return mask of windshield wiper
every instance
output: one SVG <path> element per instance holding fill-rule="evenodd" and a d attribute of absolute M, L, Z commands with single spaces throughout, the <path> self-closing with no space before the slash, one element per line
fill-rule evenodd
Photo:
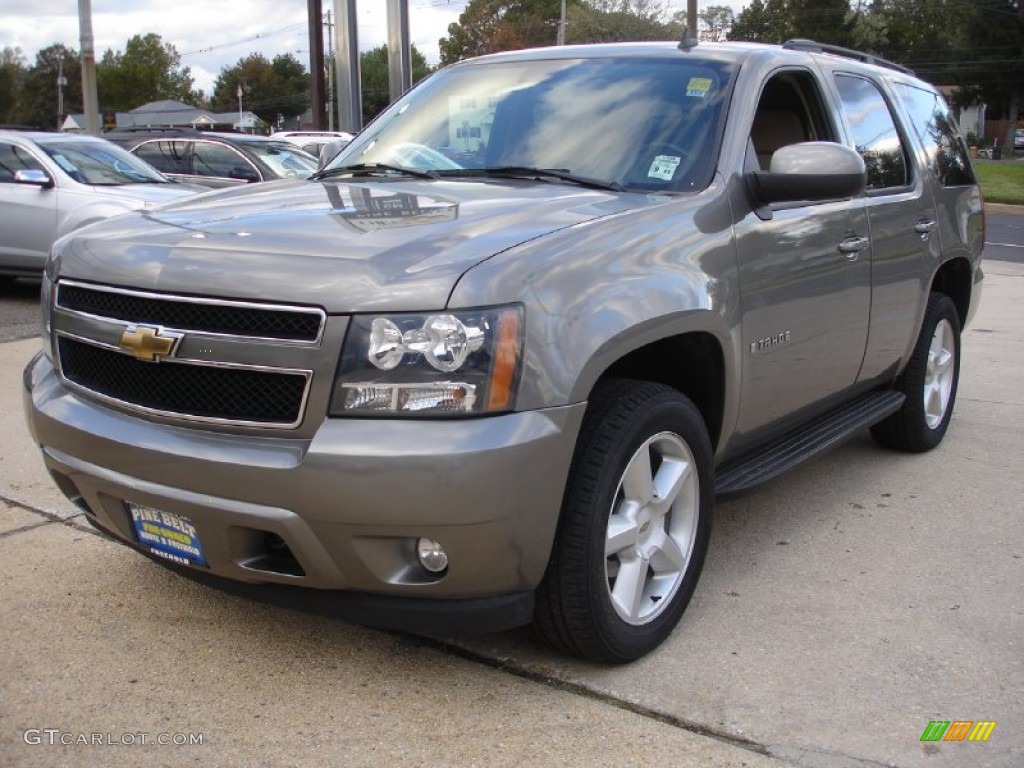
<path fill-rule="evenodd" d="M 349 174 L 356 176 L 395 173 L 399 173 L 417 178 L 436 179 L 440 177 L 437 171 L 411 168 L 381 163 L 364 163 L 324 169 L 313 174 L 308 179 L 317 180 L 334 176 Z"/>
<path fill-rule="evenodd" d="M 597 179 L 573 174 L 567 169 L 545 168 L 538 168 L 526 166 L 492 166 L 478 169 L 443 170 L 438 172 L 442 177 L 459 176 L 477 176 L 495 178 L 508 178 L 546 180 L 555 179 L 575 184 L 589 188 L 616 191 L 624 191 L 623 187 L 616 182 Z"/>

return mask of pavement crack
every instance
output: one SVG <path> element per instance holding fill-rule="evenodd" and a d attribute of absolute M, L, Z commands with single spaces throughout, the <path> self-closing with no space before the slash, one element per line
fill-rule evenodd
<path fill-rule="evenodd" d="M 549 688 L 589 699 L 700 736 L 767 757 L 774 757 L 768 747 L 760 743 L 647 706 L 592 689 L 584 685 L 518 666 L 508 659 L 489 657 L 466 648 L 433 638 L 396 633 L 437 650 Z"/>
<path fill-rule="evenodd" d="M 56 523 L 82 531 L 93 532 L 91 529 L 87 529 L 78 524 L 78 519 L 84 516 L 84 513 L 79 513 L 66 517 L 32 506 L 0 494 L 0 503 L 43 517 L 45 520 L 36 524 L 32 524 L 0 534 L 0 538 L 44 526 L 52 523 Z"/>

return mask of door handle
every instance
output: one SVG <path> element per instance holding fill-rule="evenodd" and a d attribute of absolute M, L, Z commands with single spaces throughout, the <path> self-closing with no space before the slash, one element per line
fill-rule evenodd
<path fill-rule="evenodd" d="M 860 252 L 869 246 L 870 242 L 869 238 L 865 237 L 848 237 L 841 241 L 839 245 L 839 251 L 847 256 L 847 258 L 852 261 L 857 259 Z"/>
<path fill-rule="evenodd" d="M 927 239 L 928 235 L 936 229 L 938 223 L 934 220 L 921 220 L 915 224 L 914 228 L 915 232 L 921 235 L 923 239 Z"/>

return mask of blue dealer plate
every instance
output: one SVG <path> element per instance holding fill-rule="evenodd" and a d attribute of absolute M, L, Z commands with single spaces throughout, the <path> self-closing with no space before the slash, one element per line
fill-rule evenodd
<path fill-rule="evenodd" d="M 206 566 L 204 554 L 194 525 L 189 518 L 132 502 L 125 502 L 131 517 L 136 539 L 139 545 L 159 556 L 183 565 Z"/>

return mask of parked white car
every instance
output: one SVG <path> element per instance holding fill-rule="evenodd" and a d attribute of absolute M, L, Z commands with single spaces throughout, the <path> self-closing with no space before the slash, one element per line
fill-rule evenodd
<path fill-rule="evenodd" d="M 353 139 L 354 134 L 338 131 L 281 131 L 271 134 L 271 138 L 283 139 L 300 147 L 307 152 L 323 160 L 322 152 L 326 145 L 330 145 L 335 148 L 329 159 L 333 158 L 345 145 Z"/>
<path fill-rule="evenodd" d="M 122 213 L 198 194 L 201 188 L 172 182 L 142 160 L 104 139 L 81 135 L 1 130 L 0 135 L 0 282 L 19 276 L 40 276 L 51 246 L 58 237 L 77 228 Z"/>

